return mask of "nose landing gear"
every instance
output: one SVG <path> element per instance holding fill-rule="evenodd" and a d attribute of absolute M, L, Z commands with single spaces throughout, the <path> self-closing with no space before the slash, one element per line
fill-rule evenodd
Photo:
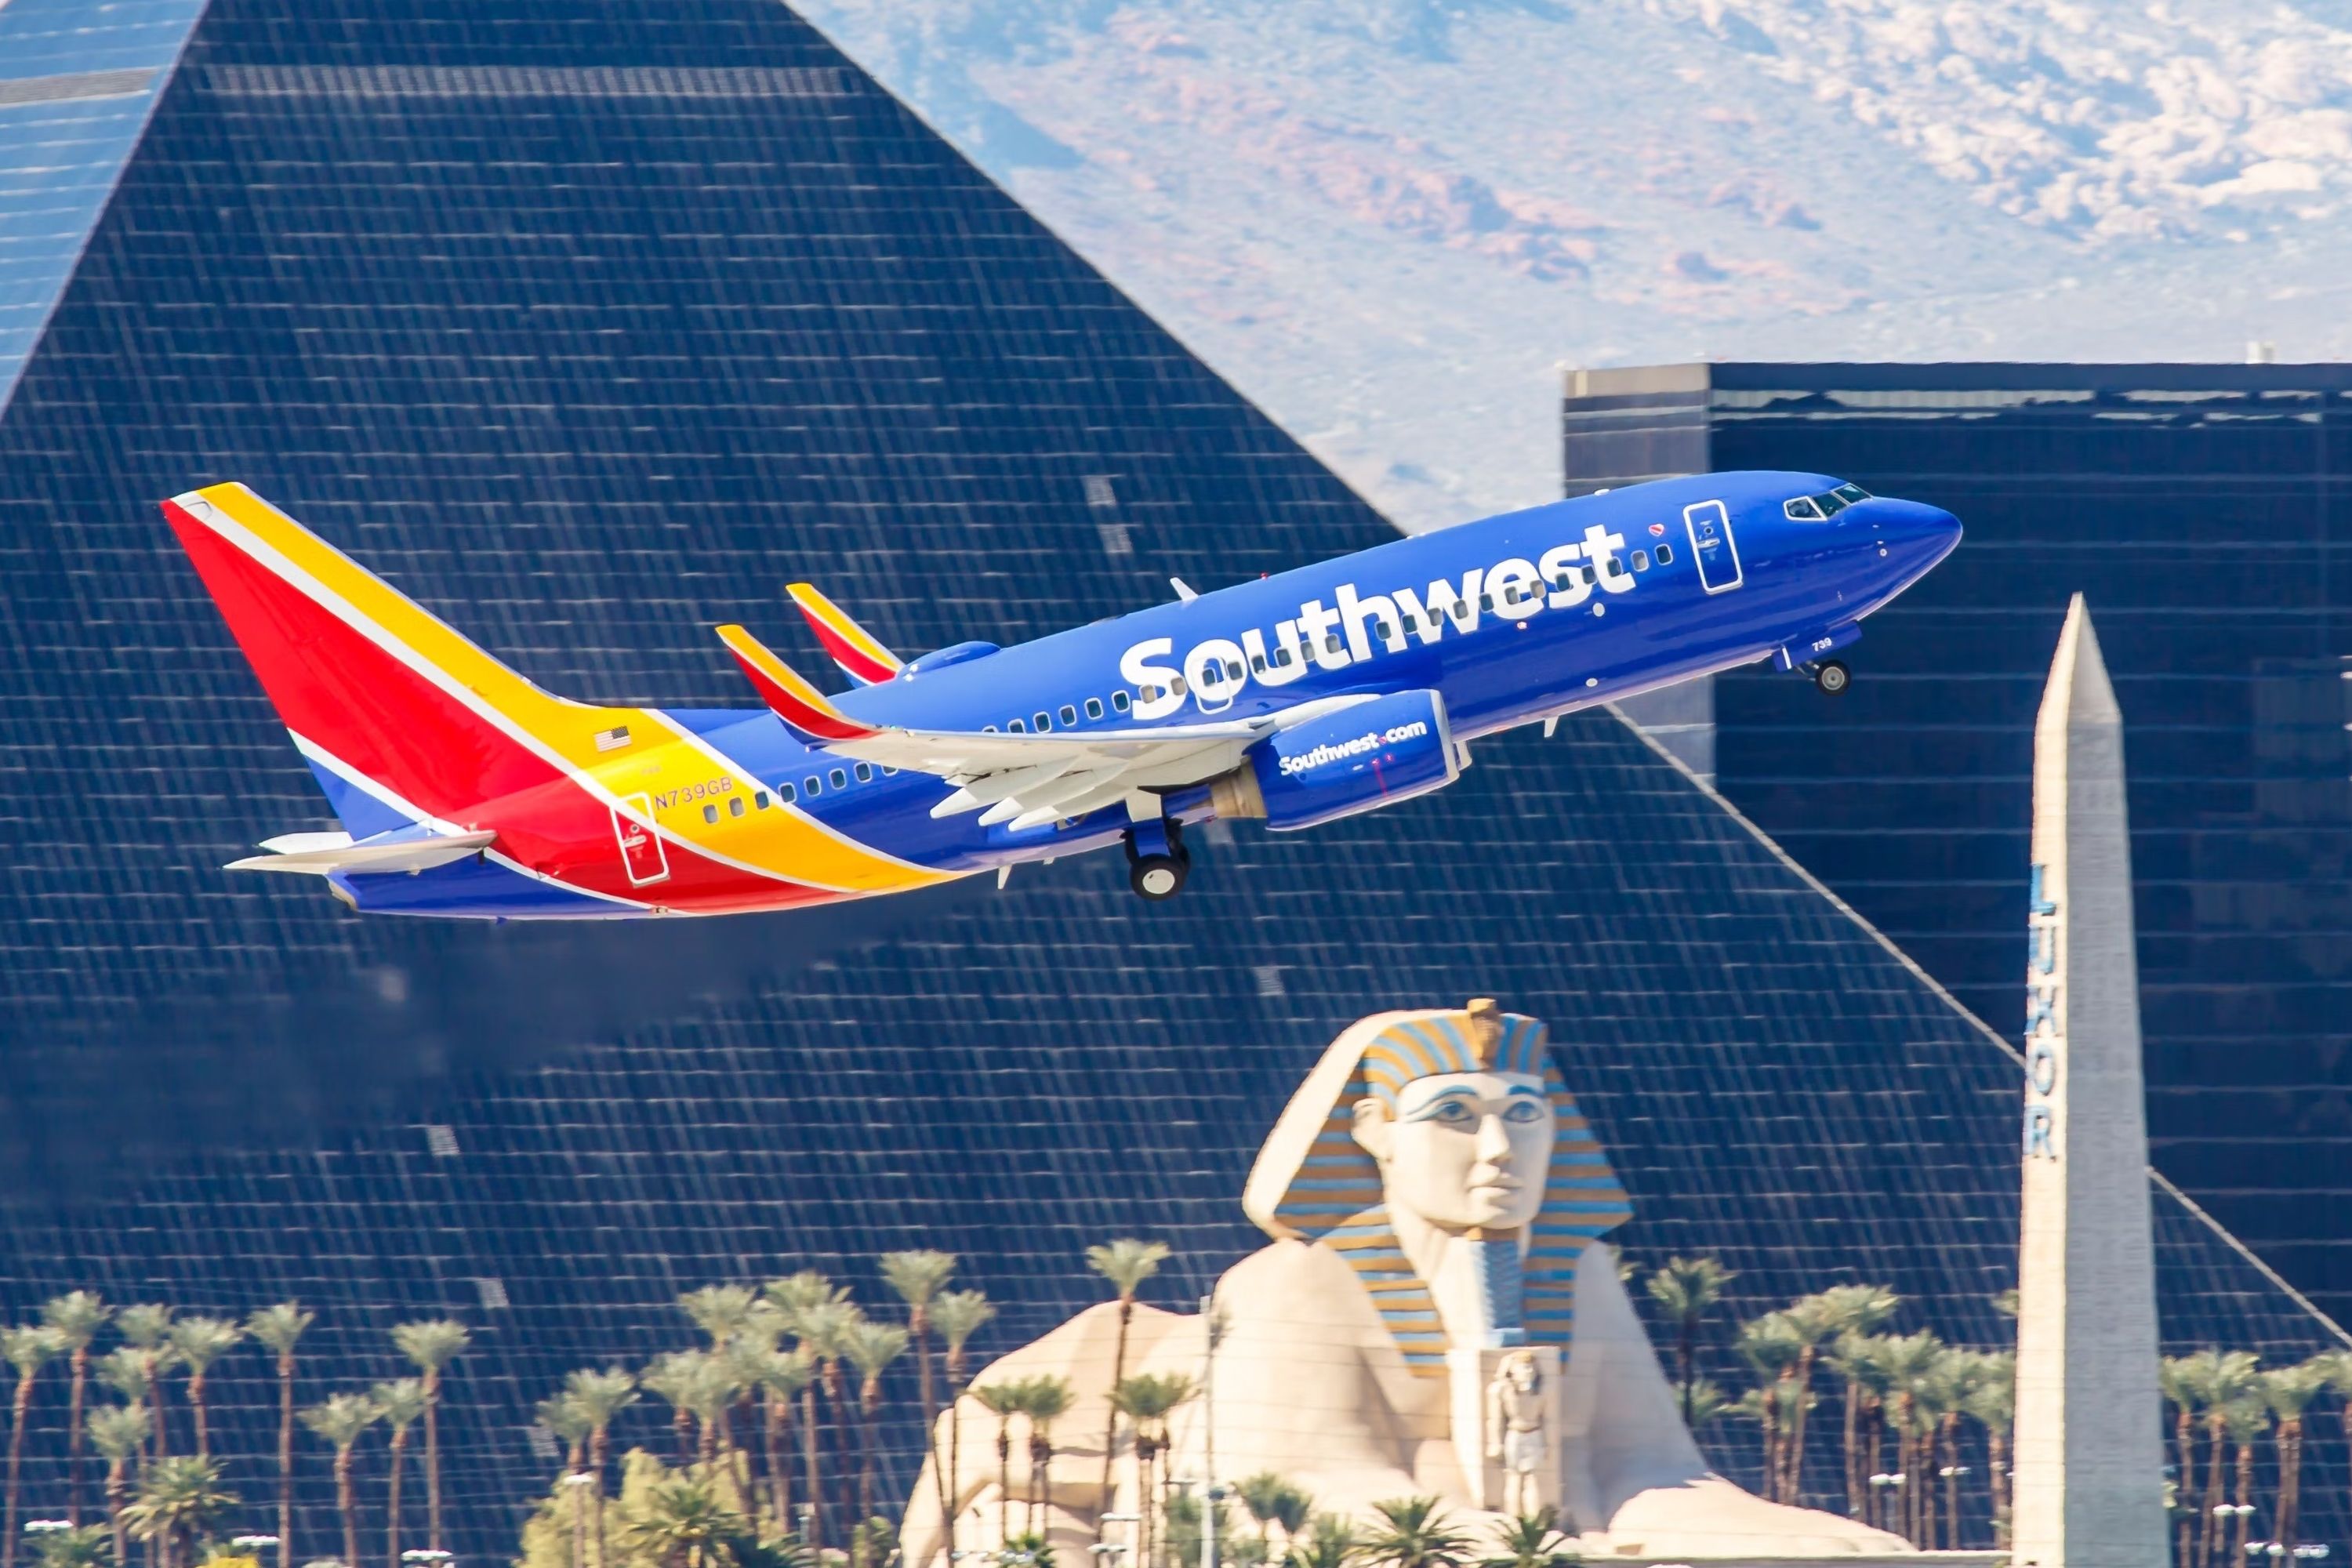
<path fill-rule="evenodd" d="M 1133 824 L 1124 835 L 1124 845 L 1129 866 L 1129 888 L 1147 901 L 1160 901 L 1173 897 L 1182 889 L 1189 875 L 1190 857 L 1182 843 L 1181 825 L 1173 821 L 1163 819 Z"/>
<path fill-rule="evenodd" d="M 1843 661 L 1836 659 L 1827 659 L 1810 665 L 1808 668 L 1818 689 L 1825 695 L 1835 696 L 1843 694 L 1850 688 L 1852 678 L 1849 668 Z"/>

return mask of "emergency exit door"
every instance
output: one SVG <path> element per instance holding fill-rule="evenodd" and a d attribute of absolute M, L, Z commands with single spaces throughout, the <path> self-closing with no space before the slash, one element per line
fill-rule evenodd
<path fill-rule="evenodd" d="M 625 870 L 632 886 L 640 887 L 666 880 L 670 874 L 662 840 L 650 826 L 654 816 L 649 795 L 640 794 L 627 797 L 611 809 L 612 820 Z"/>
<path fill-rule="evenodd" d="M 1744 580 L 1727 511 L 1721 500 L 1708 500 L 1687 506 L 1683 513 L 1698 574 L 1706 593 L 1714 594 L 1738 587 Z"/>

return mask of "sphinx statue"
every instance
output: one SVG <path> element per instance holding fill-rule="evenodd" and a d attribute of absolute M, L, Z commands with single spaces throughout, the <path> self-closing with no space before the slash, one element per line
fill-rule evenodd
<path fill-rule="evenodd" d="M 1263 1143 L 1244 1194 L 1244 1211 L 1273 1238 L 1227 1271 L 1214 1288 L 1220 1335 L 1211 1372 L 1203 1317 L 1137 1306 L 1126 1336 L 1124 1373 L 1178 1374 L 1209 1385 L 1167 1421 L 1161 1479 L 1213 1474 L 1221 1481 L 1271 1470 L 1314 1495 L 1317 1510 L 1370 1521 L 1377 1502 L 1433 1494 L 1482 1543 L 1513 1513 L 1556 1509 L 1586 1556 L 1793 1563 L 1916 1556 L 1901 1538 L 1833 1515 L 1759 1500 L 1707 1469 L 1602 1238 L 1632 1208 L 1552 1060 L 1542 1025 L 1481 1000 L 1464 1010 L 1383 1013 L 1353 1025 L 1325 1052 Z M 975 1386 L 1053 1374 L 1067 1381 L 1076 1397 L 1052 1426 L 1052 1456 L 1040 1474 L 1029 1469 L 1025 1437 L 1001 1463 L 996 1419 L 969 1394 L 960 1406 L 960 1458 L 945 1493 L 956 1523 L 943 1529 L 936 1464 L 950 1453 L 948 1418 L 909 1502 L 900 1539 L 911 1568 L 944 1568 L 950 1552 L 994 1550 L 1002 1521 L 1035 1518 L 1062 1563 L 1097 1543 L 1101 1515 L 1130 1521 L 1145 1510 L 1129 1429 L 1108 1467 L 1102 1452 L 1120 1331 L 1115 1303 L 1092 1308 L 986 1368 Z M 1100 1540 L 1133 1544 L 1135 1524 L 1103 1528 Z"/>

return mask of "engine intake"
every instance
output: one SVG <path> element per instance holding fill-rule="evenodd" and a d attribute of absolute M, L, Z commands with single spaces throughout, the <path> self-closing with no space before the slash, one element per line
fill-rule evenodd
<path fill-rule="evenodd" d="M 1264 818 L 1274 831 L 1297 830 L 1412 798 L 1452 783 L 1460 770 L 1442 699 L 1434 690 L 1422 689 L 1386 695 L 1332 712 L 1269 737 L 1254 746 L 1241 767 L 1211 782 L 1211 805 L 1218 816 Z"/>

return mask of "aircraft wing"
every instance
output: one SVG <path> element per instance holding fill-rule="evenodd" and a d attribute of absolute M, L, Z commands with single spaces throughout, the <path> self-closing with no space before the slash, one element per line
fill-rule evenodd
<path fill-rule="evenodd" d="M 1278 728 L 1275 719 L 1260 717 L 1228 723 L 1019 734 L 881 729 L 867 738 L 825 742 L 826 749 L 861 760 L 931 773 L 959 786 L 930 812 L 935 817 L 978 810 L 983 826 L 1008 821 L 1016 830 L 1077 816 L 1117 804 L 1132 794 L 1202 783 L 1235 767 L 1249 746 Z"/>
<path fill-rule="evenodd" d="M 354 841 L 345 833 L 310 833 L 287 835 L 265 841 L 261 847 L 272 853 L 233 861 L 224 868 L 320 875 L 334 872 L 417 872 L 477 855 L 495 840 L 494 833 L 418 834 L 411 830 L 397 830 L 376 840 Z"/>
<path fill-rule="evenodd" d="M 1250 745 L 1280 727 L 1275 718 L 1264 716 L 1227 722 L 1150 728 L 1128 727 L 1039 733 L 930 731 L 866 724 L 844 713 L 740 626 L 720 626 L 719 634 L 772 710 L 806 742 L 853 759 L 934 774 L 958 787 L 931 811 L 934 817 L 980 810 L 984 826 L 1009 821 L 1017 829 L 1075 817 L 1117 804 L 1133 794 L 1204 782 L 1234 767 Z"/>

